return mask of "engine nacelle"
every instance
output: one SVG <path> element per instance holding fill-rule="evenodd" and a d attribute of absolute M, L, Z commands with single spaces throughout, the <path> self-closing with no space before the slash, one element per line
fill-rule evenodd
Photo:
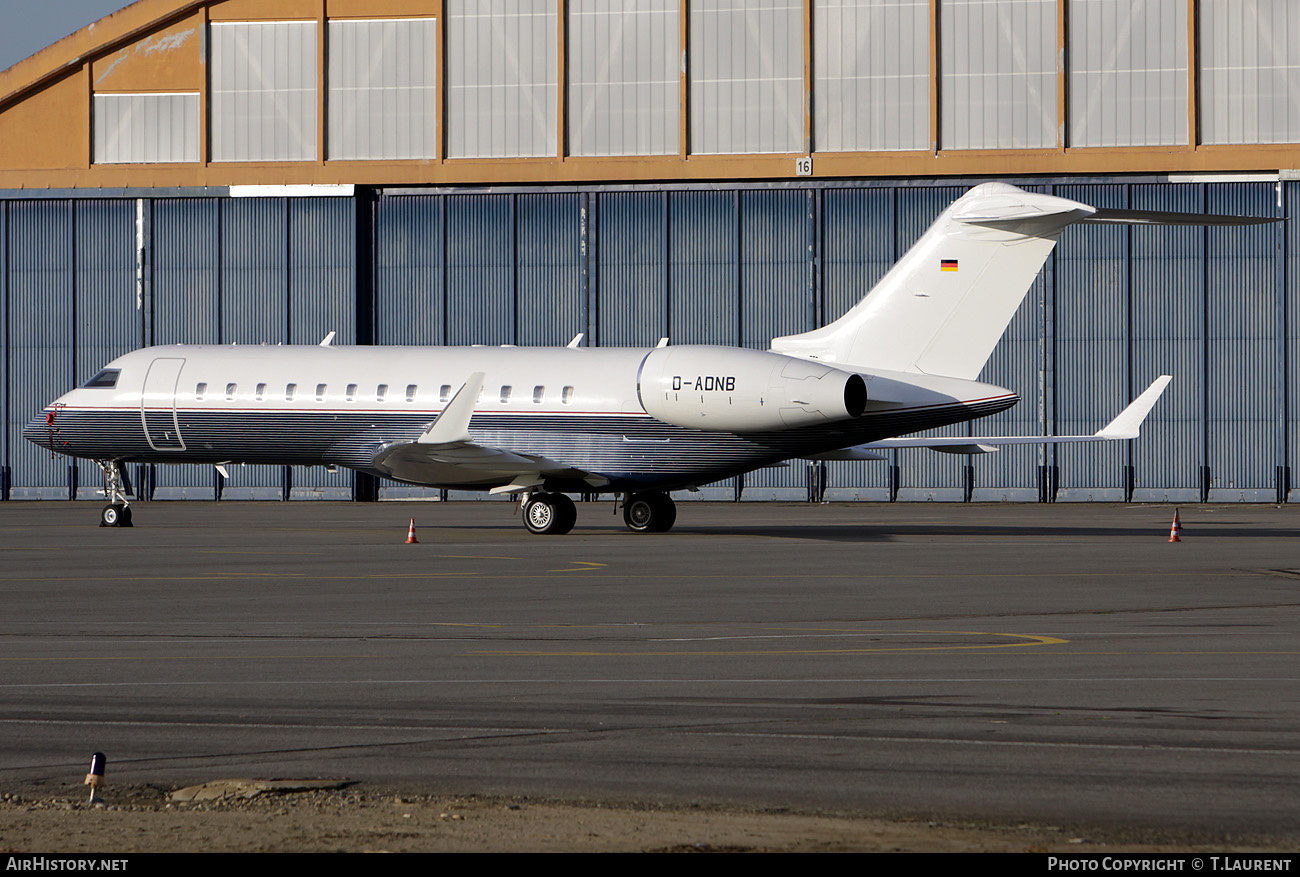
<path fill-rule="evenodd" d="M 819 363 L 774 353 L 732 348 L 687 345 L 653 349 L 642 362 L 638 382 L 639 399 L 646 412 L 662 422 L 691 428 L 731 432 L 763 432 L 842 421 L 862 415 L 867 403 L 866 383 L 860 375 L 835 369 Z"/>

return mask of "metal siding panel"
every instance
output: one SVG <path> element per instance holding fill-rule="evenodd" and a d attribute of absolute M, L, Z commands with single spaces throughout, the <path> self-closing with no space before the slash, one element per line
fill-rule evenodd
<path fill-rule="evenodd" d="M 199 93 L 180 94 L 95 94 L 93 104 L 93 162 L 98 163 L 150 163 L 197 162 L 199 158 Z"/>
<path fill-rule="evenodd" d="M 1004 0 L 995 4 L 977 0 L 947 0 L 940 4 L 940 104 L 942 148 L 954 149 L 1005 148 L 1048 148 L 1056 146 L 1056 0 Z"/>
<path fill-rule="evenodd" d="M 587 331 L 586 306 L 587 300 L 583 280 L 583 196 L 565 193 L 518 195 L 518 308 L 517 343 L 524 346 L 559 346 L 567 344 L 576 334 Z"/>
<path fill-rule="evenodd" d="M 686 191 L 670 193 L 670 229 L 669 262 L 671 297 L 669 307 L 672 344 L 715 344 L 738 347 L 740 341 L 738 319 L 739 305 L 735 193 L 723 191 Z"/>
<path fill-rule="evenodd" d="M 1290 0 L 1256 0 L 1250 3 L 1238 3 L 1233 0 L 1204 0 L 1198 5 L 1201 64 L 1201 138 L 1206 144 L 1238 144 L 1300 141 L 1300 110 L 1295 105 L 1295 96 L 1300 90 L 1300 10 Z"/>
<path fill-rule="evenodd" d="M 1144 424 L 1140 438 L 1130 444 L 1134 471 L 1134 501 L 1199 502 L 1204 449 L 1205 388 L 1203 382 L 1205 363 L 1204 231 L 1196 227 L 1135 227 L 1132 232 L 1132 360 L 1129 395 L 1139 392 L 1160 374 L 1170 374 L 1174 380 Z M 1132 187 L 1132 209 L 1198 212 L 1202 209 L 1199 185 L 1162 183 Z"/>
<path fill-rule="evenodd" d="M 375 202 L 374 237 L 374 328 L 376 344 L 411 345 L 441 345 L 444 340 L 444 314 L 446 306 L 443 263 L 444 248 L 443 215 L 444 196 L 383 196 Z M 434 499 L 441 495 L 441 490 L 380 481 L 379 499 L 416 498 Z"/>
<path fill-rule="evenodd" d="M 824 314 L 821 322 L 825 324 L 837 319 L 862 300 L 895 263 L 894 199 L 898 190 L 882 188 L 858 189 L 833 189 L 825 191 L 823 214 L 824 258 Z"/>
<path fill-rule="evenodd" d="M 1289 470 L 1290 491 L 1287 498 L 1289 502 L 1300 500 L 1300 439 L 1300 222 L 1295 218 L 1300 217 L 1300 181 L 1283 183 L 1285 213 L 1288 218 L 1285 229 L 1286 273 L 1286 335 L 1285 358 L 1287 390 L 1286 405 L 1286 464 Z"/>
<path fill-rule="evenodd" d="M 856 0 L 816 0 L 813 14 L 814 124 L 814 150 L 822 152 L 924 149 L 929 147 L 929 0 L 908 0 L 887 4 L 864 4 Z"/>
<path fill-rule="evenodd" d="M 837 319 L 862 299 L 894 264 L 896 235 L 894 209 L 897 190 L 892 188 L 826 189 L 823 199 L 822 229 L 823 247 L 823 316 L 818 322 L 825 324 Z M 891 459 L 885 462 L 833 462 L 828 464 L 826 499 L 888 501 Z"/>
<path fill-rule="evenodd" d="M 185 344 L 219 343 L 219 312 L 220 214 L 218 201 L 214 199 L 160 199 L 152 203 L 153 247 L 148 260 L 152 268 L 153 304 L 151 344 Z"/>
<path fill-rule="evenodd" d="M 284 198 L 242 198 L 221 201 L 221 344 L 266 344 L 289 343 L 288 324 L 287 206 Z M 221 497 L 228 499 L 278 499 L 283 496 L 283 467 L 258 465 L 229 467 L 230 477 L 224 480 Z M 225 382 L 218 375 L 207 382 L 214 387 Z M 309 379 L 297 382 L 305 386 Z"/>
<path fill-rule="evenodd" d="M 691 153 L 702 154 L 802 152 L 803 146 L 803 3 L 792 0 L 751 0 L 743 5 L 723 0 L 694 0 L 689 4 Z"/>
<path fill-rule="evenodd" d="M 316 67 L 317 57 L 317 22 L 242 22 L 213 24 L 209 27 L 212 47 L 211 104 L 213 161 L 310 161 L 316 159 L 317 133 Z"/>
<path fill-rule="evenodd" d="M 152 249 L 146 261 L 152 266 L 152 331 L 151 344 L 208 344 L 220 342 L 220 255 L 221 251 L 220 202 L 215 199 L 160 199 L 152 203 Z M 214 500 L 214 472 L 208 467 L 163 465 L 154 467 L 154 498 Z"/>
<path fill-rule="evenodd" d="M 741 192 L 741 346 L 766 351 L 773 337 L 811 330 L 814 301 L 810 301 L 809 198 L 806 189 Z M 806 499 L 806 469 L 802 462 L 794 460 L 788 468 L 762 469 L 746 474 L 744 498 L 749 499 Z"/>
<path fill-rule="evenodd" d="M 667 286 L 666 194 L 661 192 L 621 192 L 598 194 L 596 215 L 597 269 L 596 273 L 598 344 L 602 346 L 653 346 L 662 337 L 669 336 Z"/>
<path fill-rule="evenodd" d="M 437 54 L 437 21 L 430 19 L 352 21 L 336 20 L 329 21 L 328 136 L 327 151 L 331 159 L 413 159 L 436 158 Z"/>
<path fill-rule="evenodd" d="M 1040 274 L 1025 297 L 978 379 L 1019 393 L 1021 401 L 1011 409 L 973 422 L 969 427 L 971 435 L 1046 435 L 1045 407 L 1043 403 L 1046 339 L 1044 334 L 1047 285 L 1044 275 Z M 994 453 L 970 457 L 974 477 L 971 499 L 975 501 L 1035 501 L 1039 495 L 1039 467 L 1045 464 L 1045 452 L 1042 446 L 1006 446 Z"/>
<path fill-rule="evenodd" d="M 1056 251 L 1056 280 L 1054 358 L 1054 434 L 1091 434 L 1111 419 L 1128 401 L 1128 227 L 1075 225 L 1065 230 Z M 1123 500 L 1126 453 L 1121 443 L 1058 445 L 1054 455 L 1059 474 L 1058 501 Z M 1058 186 L 1054 194 L 1099 207 L 1125 207 L 1125 189 L 1118 185 Z"/>
<path fill-rule="evenodd" d="M 287 343 L 288 289 L 287 251 L 288 239 L 286 198 L 243 198 L 221 201 L 221 344 L 266 344 Z"/>
<path fill-rule="evenodd" d="M 447 105 L 448 155 L 452 157 L 501 157 L 554 156 L 557 150 L 558 92 L 558 9 L 546 0 L 457 0 L 446 7 L 447 44 Z"/>
<path fill-rule="evenodd" d="M 394 196 L 381 198 L 376 202 L 374 278 L 375 342 L 379 344 L 439 345 L 443 343 L 446 300 L 443 287 L 443 264 L 444 242 L 442 211 L 445 196 Z"/>
<path fill-rule="evenodd" d="M 355 200 L 351 198 L 297 198 L 288 201 L 289 245 L 289 343 L 298 344 L 318 343 L 330 330 L 337 333 L 336 344 L 356 344 Z"/>
<path fill-rule="evenodd" d="M 677 154 L 678 146 L 679 111 L 679 10 L 677 0 L 570 0 L 568 24 L 568 136 L 571 155 Z"/>
<path fill-rule="evenodd" d="M 1211 228 L 1207 230 L 1207 388 L 1208 397 L 1207 450 L 1211 501 L 1271 501 L 1275 494 L 1276 465 L 1274 424 L 1281 415 L 1276 409 L 1275 305 L 1276 301 L 1274 231 L 1269 225 L 1239 228 Z M 1212 213 L 1267 216 L 1274 211 L 1274 186 L 1261 183 L 1214 184 L 1207 187 L 1207 210 Z"/>
<path fill-rule="evenodd" d="M 1071 146 L 1185 145 L 1187 141 L 1187 3 L 1183 0 L 1147 0 L 1141 4 L 1125 0 L 1070 0 L 1068 21 L 1071 58 L 1068 93 Z"/>
<path fill-rule="evenodd" d="M 0 200 L 0 240 L 4 245 L 0 247 L 0 336 L 2 347 L 0 351 L 0 501 L 9 500 L 10 444 L 9 418 L 17 403 L 10 379 L 10 345 L 9 326 L 11 316 L 9 312 L 9 266 L 8 255 L 10 248 L 8 238 L 10 202 Z"/>
<path fill-rule="evenodd" d="M 336 344 L 356 344 L 355 199 L 331 197 L 327 198 L 298 198 L 288 200 L 289 254 L 288 343 L 301 344 L 319 343 L 330 330 L 337 333 Z M 290 494 L 291 499 L 318 498 L 351 499 L 353 475 L 348 469 L 329 474 L 324 467 L 293 467 Z"/>
<path fill-rule="evenodd" d="M 805 190 L 747 191 L 741 194 L 741 346 L 767 351 L 772 337 L 812 330 L 813 302 L 807 300 L 810 292 L 809 276 L 812 269 L 808 244 L 808 194 Z"/>
<path fill-rule="evenodd" d="M 926 449 L 904 449 L 896 452 L 899 486 L 897 499 L 909 501 L 961 501 L 964 497 L 964 475 L 965 457 L 939 453 Z M 904 252 L 924 233 L 943 210 L 965 190 L 959 187 L 937 187 L 920 189 L 899 189 L 897 195 L 897 236 L 899 253 Z M 920 436 L 969 435 L 966 424 L 955 424 L 947 427 L 915 433 Z"/>
<path fill-rule="evenodd" d="M 8 241 L 8 356 L 10 497 L 16 499 L 39 498 L 62 499 L 69 497 L 69 481 L 73 467 L 71 458 L 57 457 L 20 437 L 22 428 L 50 402 L 74 386 L 73 356 L 75 312 L 72 205 L 66 201 L 22 201 L 9 204 Z"/>
<path fill-rule="evenodd" d="M 142 312 L 137 306 L 136 273 L 136 205 L 133 200 L 103 200 L 75 201 L 75 312 L 77 320 L 75 329 L 74 380 L 78 386 L 91 378 L 109 361 L 144 345 Z M 101 486 L 102 472 L 92 461 L 77 461 L 79 498 L 96 499 L 94 491 Z"/>
<path fill-rule="evenodd" d="M 483 344 L 495 345 L 516 343 L 515 261 L 516 253 L 511 195 L 448 196 L 447 221 L 448 345 Z"/>

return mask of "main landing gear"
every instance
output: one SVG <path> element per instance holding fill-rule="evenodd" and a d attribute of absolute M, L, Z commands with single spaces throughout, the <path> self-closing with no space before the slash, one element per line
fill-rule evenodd
<path fill-rule="evenodd" d="M 538 493 L 523 499 L 523 517 L 525 525 L 530 532 L 539 535 L 562 535 L 570 532 L 576 521 L 577 512 L 574 503 L 565 494 L 551 493 Z M 625 500 L 623 508 L 625 524 L 634 532 L 666 532 L 674 525 L 676 517 L 675 502 L 664 492 L 646 492 L 629 495 Z"/>
<path fill-rule="evenodd" d="M 626 526 L 634 532 L 666 532 L 674 525 L 676 517 L 675 503 L 667 494 L 659 492 L 647 492 L 630 495 L 624 502 L 624 518 Z"/>
<path fill-rule="evenodd" d="M 104 474 L 104 493 L 109 502 L 101 511 L 100 520 L 100 527 L 132 527 L 132 516 L 127 497 L 130 492 L 130 488 L 126 481 L 124 470 L 121 463 L 116 461 L 96 461 Z"/>
<path fill-rule="evenodd" d="M 574 503 L 564 494 L 542 493 L 531 496 L 524 504 L 523 515 L 526 527 L 532 533 L 542 535 L 562 535 L 568 533 L 576 522 L 577 513 Z"/>

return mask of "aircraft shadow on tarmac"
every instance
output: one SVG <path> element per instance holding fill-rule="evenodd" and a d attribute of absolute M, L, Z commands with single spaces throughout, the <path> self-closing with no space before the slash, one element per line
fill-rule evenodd
<path fill-rule="evenodd" d="M 1102 527 L 985 525 L 966 525 L 954 523 L 916 524 L 868 523 L 825 526 L 827 525 L 730 525 L 701 527 L 677 526 L 672 535 L 717 535 L 781 538 L 837 542 L 885 542 L 899 538 L 938 537 L 979 539 L 992 537 L 1095 538 L 1148 537 L 1152 539 L 1168 539 L 1169 525 L 1145 525 Z M 1184 527 L 1183 538 L 1282 539 L 1300 538 L 1300 529 L 1269 527 L 1254 528 L 1245 523 L 1229 527 L 1197 526 L 1190 537 Z"/>

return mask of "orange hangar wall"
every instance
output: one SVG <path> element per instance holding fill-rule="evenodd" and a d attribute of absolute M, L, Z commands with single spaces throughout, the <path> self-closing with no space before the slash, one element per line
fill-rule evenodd
<path fill-rule="evenodd" d="M 1293 167 L 1300 128 L 1283 97 L 1300 89 L 1300 46 L 1257 36 L 1285 32 L 1299 12 L 1286 0 L 1242 4 L 1224 0 L 1008 0 L 995 4 L 950 0 L 806 0 L 742 3 L 711 0 L 141 0 L 0 73 L 0 189 L 301 184 L 417 185 L 873 177 L 912 177 L 1271 171 Z"/>

